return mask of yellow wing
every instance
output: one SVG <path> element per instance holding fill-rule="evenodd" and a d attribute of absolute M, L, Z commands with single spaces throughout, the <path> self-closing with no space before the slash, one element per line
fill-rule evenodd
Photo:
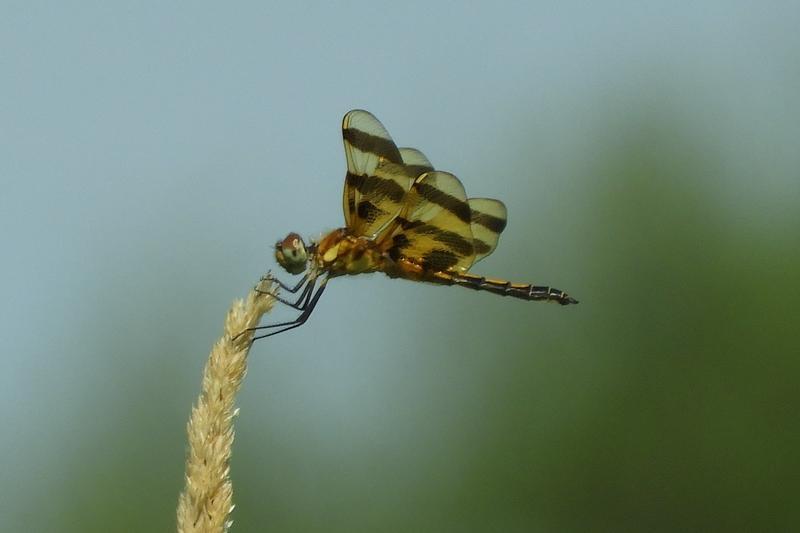
<path fill-rule="evenodd" d="M 434 170 L 432 163 L 428 159 L 421 151 L 413 148 L 404 147 L 399 149 L 403 163 L 409 168 L 408 174 L 414 174 L 415 178 L 426 172 Z"/>
<path fill-rule="evenodd" d="M 485 198 L 469 198 L 468 202 L 471 212 L 471 228 L 473 239 L 473 245 L 475 253 L 475 263 L 493 252 L 497 245 L 500 234 L 506 226 L 507 218 L 507 211 L 505 205 L 498 200 Z"/>
<path fill-rule="evenodd" d="M 452 270 L 462 272 L 467 271 L 474 261 L 475 255 L 471 225 L 471 211 L 462 184 L 453 174 L 437 171 L 431 171 L 417 177 L 406 197 L 402 210 L 386 234 L 380 245 L 394 261 L 404 259 L 415 263 L 430 271 Z"/>
<path fill-rule="evenodd" d="M 343 137 L 348 169 L 344 189 L 344 213 L 347 226 L 353 234 L 378 240 L 385 251 L 395 258 L 403 257 L 431 270 L 468 270 L 472 264 L 493 252 L 506 222 L 506 207 L 497 200 L 481 198 L 467 199 L 461 182 L 452 174 L 434 171 L 433 166 L 423 153 L 413 148 L 398 148 L 383 125 L 368 111 L 352 110 L 345 115 L 342 126 Z"/>
<path fill-rule="evenodd" d="M 373 238 L 395 218 L 402 208 L 404 199 L 413 181 L 429 164 L 422 153 L 412 149 L 398 149 L 383 125 L 368 111 L 354 110 L 347 113 L 343 120 L 342 129 L 347 165 L 347 170 L 343 198 L 345 222 L 353 234 Z M 406 165 L 405 157 L 411 163 Z"/>

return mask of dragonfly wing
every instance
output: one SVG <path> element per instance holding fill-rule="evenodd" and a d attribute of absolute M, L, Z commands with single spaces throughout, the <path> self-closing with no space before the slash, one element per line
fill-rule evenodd
<path fill-rule="evenodd" d="M 354 110 L 347 113 L 343 120 L 342 129 L 347 165 L 347 170 L 343 198 L 345 221 L 347 226 L 353 234 L 373 238 L 400 212 L 406 194 L 416 176 L 414 167 L 406 165 L 400 151 L 382 124 L 369 112 L 361 110 Z"/>
<path fill-rule="evenodd" d="M 415 174 L 415 178 L 424 173 L 434 170 L 433 166 L 425 155 L 420 151 L 413 148 L 404 147 L 399 149 L 403 163 L 408 167 L 410 167 L 409 174 Z"/>
<path fill-rule="evenodd" d="M 461 182 L 451 173 L 432 171 L 419 176 L 414 182 L 406 197 L 403 208 L 395 220 L 392 229 L 381 243 L 382 247 L 394 261 L 402 258 L 420 265 L 424 269 L 430 271 L 454 270 L 464 272 L 469 269 L 475 258 L 471 225 L 471 211 Z"/>
<path fill-rule="evenodd" d="M 475 263 L 493 252 L 498 244 L 499 236 L 506 226 L 507 218 L 507 211 L 505 205 L 498 200 L 486 198 L 469 198 L 468 202 L 471 212 L 471 229 L 473 237 L 473 245 L 475 253 Z"/>

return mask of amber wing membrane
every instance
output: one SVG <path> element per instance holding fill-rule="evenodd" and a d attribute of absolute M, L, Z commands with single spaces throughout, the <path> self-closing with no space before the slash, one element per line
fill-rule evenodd
<path fill-rule="evenodd" d="M 500 233 L 504 230 L 507 220 L 507 213 L 505 205 L 500 200 L 485 198 L 470 198 L 468 202 L 471 213 L 471 221 L 470 225 L 472 233 L 475 256 L 475 263 L 493 252 L 497 245 Z"/>
<path fill-rule="evenodd" d="M 385 128 L 372 114 L 362 110 L 354 110 L 346 114 L 343 120 L 342 129 L 347 165 L 347 172 L 344 189 L 343 204 L 346 225 L 354 235 L 375 238 L 398 214 L 403 207 L 404 199 L 415 178 L 432 167 L 426 157 L 417 150 L 409 148 L 398 149 Z"/>
<path fill-rule="evenodd" d="M 483 198 L 467 199 L 463 186 L 454 175 L 433 170 L 433 166 L 423 153 L 413 148 L 398 148 L 383 125 L 371 113 L 355 109 L 344 116 L 342 128 L 348 169 L 344 190 L 344 209 L 346 225 L 352 234 L 377 240 L 390 256 L 411 261 L 430 271 L 466 272 L 474 262 L 486 257 L 496 248 L 499 236 L 506 224 L 506 208 L 500 201 Z"/>
<path fill-rule="evenodd" d="M 497 200 L 485 198 L 467 199 L 462 184 L 454 175 L 439 171 L 431 171 L 422 175 L 415 181 L 406 197 L 402 210 L 387 230 L 380 246 L 396 261 L 402 259 L 422 266 L 426 271 L 440 271 L 465 272 L 477 261 L 492 253 L 506 224 L 506 209 L 503 203 Z"/>
<path fill-rule="evenodd" d="M 430 171 L 416 179 L 406 197 L 403 208 L 392 224 L 381 244 L 381 248 L 385 250 L 393 260 L 397 261 L 402 258 L 415 263 L 430 271 L 440 271 L 447 270 L 466 271 L 474 261 L 475 257 L 471 227 L 471 213 L 462 184 L 454 175 L 445 172 Z"/>
<path fill-rule="evenodd" d="M 413 174 L 415 178 L 426 172 L 434 170 L 432 163 L 428 159 L 422 152 L 413 148 L 405 147 L 399 149 L 403 163 L 408 167 L 408 173 Z"/>

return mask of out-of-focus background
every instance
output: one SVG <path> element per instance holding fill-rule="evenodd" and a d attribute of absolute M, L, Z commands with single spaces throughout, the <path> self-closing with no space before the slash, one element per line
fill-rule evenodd
<path fill-rule="evenodd" d="M 800 520 L 799 348 L 800 250 L 800 9 L 796 2 L 630 2 L 467 4 L 456 3 L 240 4 L 144 5 L 3 3 L 0 12 L 0 239 L 2 246 L 0 409 L 0 531 L 171 531 L 183 478 L 186 423 L 207 355 L 232 300 L 243 295 L 274 264 L 271 245 L 291 230 L 313 238 L 342 224 L 341 194 L 345 165 L 339 129 L 342 114 L 358 106 L 378 115 L 399 144 L 422 148 L 437 167 L 459 175 L 470 195 L 502 198 L 509 208 L 509 224 L 494 255 L 475 267 L 479 274 L 558 286 L 582 301 L 566 308 L 372 276 L 335 280 L 305 327 L 255 345 L 241 396 L 232 472 L 236 506 L 233 531 L 790 531 Z"/>

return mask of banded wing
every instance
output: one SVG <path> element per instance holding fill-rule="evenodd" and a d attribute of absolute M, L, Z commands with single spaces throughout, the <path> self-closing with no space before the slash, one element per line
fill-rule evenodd
<path fill-rule="evenodd" d="M 365 236 L 373 239 L 395 218 L 402 208 L 404 199 L 414 179 L 431 165 L 422 153 L 412 149 L 398 149 L 382 124 L 371 114 L 362 110 L 354 110 L 347 113 L 343 119 L 342 130 L 348 170 L 346 177 L 343 198 L 345 223 L 354 235 Z"/>
<path fill-rule="evenodd" d="M 507 220 L 507 213 L 505 205 L 498 200 L 486 198 L 470 198 L 468 202 L 471 212 L 471 228 L 473 239 L 473 245 L 475 253 L 475 263 L 493 252 L 497 245 L 500 233 L 504 230 Z"/>
<path fill-rule="evenodd" d="M 412 148 L 405 147 L 399 149 L 403 163 L 409 168 L 409 173 L 415 175 L 415 178 L 426 172 L 434 170 L 433 166 L 425 155 L 419 150 Z"/>
<path fill-rule="evenodd" d="M 419 265 L 426 271 L 441 271 L 452 270 L 462 272 L 467 271 L 474 261 L 475 255 L 471 225 L 471 210 L 461 183 L 454 175 L 444 172 L 432 171 L 419 176 L 414 182 L 406 197 L 403 208 L 381 242 L 381 247 L 395 261 L 404 259 Z"/>

